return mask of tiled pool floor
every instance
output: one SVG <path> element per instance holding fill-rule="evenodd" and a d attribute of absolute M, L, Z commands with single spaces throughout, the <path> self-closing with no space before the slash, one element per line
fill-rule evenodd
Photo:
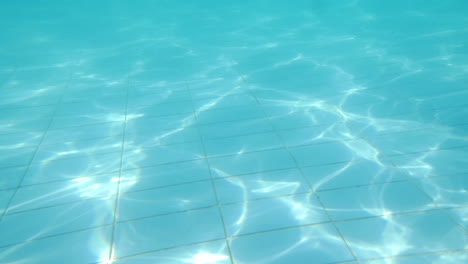
<path fill-rule="evenodd" d="M 261 1 L 251 1 L 259 5 L 237 3 L 228 8 L 191 3 L 182 8 L 163 7 L 129 11 L 122 3 L 95 21 L 86 20 L 98 14 L 77 14 L 69 10 L 85 8 L 78 3 L 59 11 L 30 7 L 21 23 L 8 15 L 4 23 L 16 25 L 4 33 L 11 38 L 3 44 L 0 84 L 0 263 L 140 264 L 147 263 L 315 264 L 319 263 L 370 264 L 468 263 L 467 219 L 468 215 L 468 61 L 466 18 L 460 10 L 405 7 L 397 10 L 357 4 L 302 10 L 304 3 L 298 6 L 268 7 Z M 348 12 L 349 25 L 339 24 L 329 8 Z M 27 17 L 34 12 L 53 12 L 58 18 Z M 400 20 L 414 22 L 413 28 L 395 25 Z M 440 26 L 427 27 L 417 23 L 427 20 Z M 383 34 L 384 27 L 395 27 L 400 30 Z M 108 29 L 97 36 L 88 29 Z M 14 11 L 19 9 L 13 3 L 4 10 Z M 31 38 L 15 38 L 22 34 Z"/>

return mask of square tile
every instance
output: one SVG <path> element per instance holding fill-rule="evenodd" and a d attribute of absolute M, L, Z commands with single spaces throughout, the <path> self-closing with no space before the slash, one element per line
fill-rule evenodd
<path fill-rule="evenodd" d="M 72 204 L 62 205 L 14 214 L 5 216 L 0 223 L 0 230 L 2 230 L 2 235 L 0 238 L 0 247 L 2 247 L 50 236 L 96 227 L 103 225 L 111 224 L 113 220 L 115 198 L 104 198 L 102 199 L 94 199 Z"/>
<path fill-rule="evenodd" d="M 160 146 L 149 148 L 142 148 L 126 150 L 123 157 L 123 163 L 122 167 L 124 170 L 156 165 L 202 159 L 205 158 L 204 150 L 202 144 L 199 142 L 193 142 L 189 143 Z"/>
<path fill-rule="evenodd" d="M 52 160 L 40 163 L 30 165 L 25 175 L 21 185 L 24 186 L 50 182 L 63 180 L 67 180 L 84 177 L 114 172 L 118 171 L 120 168 L 121 154 L 122 153 L 118 152 L 114 153 L 95 155 L 89 155 L 75 158 Z"/>
<path fill-rule="evenodd" d="M 210 139 L 227 137 L 236 136 L 247 135 L 257 133 L 262 133 L 269 132 L 273 131 L 273 128 L 266 119 L 251 119 L 249 120 L 235 121 L 223 123 L 213 124 L 207 124 L 199 126 L 200 132 L 204 139 Z"/>
<path fill-rule="evenodd" d="M 466 241 L 467 237 L 466 233 L 442 212 L 433 211 L 413 214 L 400 215 L 337 223 L 338 228 L 358 259 L 363 259 L 379 258 L 415 254 L 419 254 L 442 251 L 467 249 Z"/>
<path fill-rule="evenodd" d="M 243 202 L 251 200 L 281 196 L 310 191 L 307 183 L 298 169 L 286 169 L 285 170 L 281 170 L 251 174 L 235 177 L 228 177 L 216 179 L 214 182 L 218 197 L 220 203 L 224 203 Z"/>
<path fill-rule="evenodd" d="M 223 177 L 254 173 L 273 170 L 292 168 L 296 167 L 296 165 L 290 154 L 285 149 L 281 149 L 277 150 L 272 150 L 248 153 L 219 157 L 209 158 L 208 160 L 213 174 L 217 177 Z"/>
<path fill-rule="evenodd" d="M 468 164 L 468 148 L 456 148 L 444 150 L 432 151 L 388 157 L 390 161 L 403 171 L 412 177 L 417 178 L 423 178 L 431 176 L 443 176 L 468 172 L 468 167 L 465 165 Z"/>
<path fill-rule="evenodd" d="M 254 97 L 248 94 L 244 94 L 240 93 L 241 94 L 235 94 L 222 97 L 215 99 L 214 98 L 198 99 L 193 101 L 194 108 L 198 111 L 201 111 L 205 109 L 209 109 L 211 110 L 225 108 L 243 106 L 252 106 L 257 104 L 257 103 Z"/>
<path fill-rule="evenodd" d="M 309 107 L 305 106 L 304 108 L 296 112 L 285 112 L 279 115 L 271 116 L 270 119 L 272 124 L 276 129 L 280 130 L 291 129 L 295 129 L 308 127 L 322 125 L 329 125 L 337 123 L 344 121 L 339 115 L 338 113 L 333 113 L 333 111 L 318 111 L 313 108 L 315 107 Z"/>
<path fill-rule="evenodd" d="M 128 120 L 126 126 L 126 137 L 130 135 L 139 135 L 143 134 L 148 135 L 148 134 L 153 135 L 153 133 L 159 134 L 160 133 L 166 133 L 170 131 L 174 131 L 177 132 L 192 126 L 196 123 L 196 119 L 194 114 L 182 114 L 180 115 L 175 115 L 156 117 L 148 117 L 144 115 L 136 115 L 135 118 Z"/>
<path fill-rule="evenodd" d="M 185 81 L 171 81 L 165 80 L 160 78 L 161 74 L 159 70 L 146 70 L 141 72 L 134 75 L 131 80 L 131 84 L 129 87 L 129 96 L 143 96 L 155 94 L 167 94 L 168 92 L 183 91 L 187 91 L 187 86 Z"/>
<path fill-rule="evenodd" d="M 115 137 L 123 135 L 124 122 L 109 122 L 111 123 L 106 123 L 68 128 L 53 130 L 48 130 L 41 144 L 55 144 L 60 143 L 77 141 L 89 139 L 102 138 L 111 137 Z"/>
<path fill-rule="evenodd" d="M 127 109 L 127 115 L 134 116 L 132 115 L 138 116 L 142 115 L 148 117 L 157 116 L 161 116 L 174 115 L 192 113 L 193 109 L 191 103 L 188 101 L 183 101 L 179 102 L 175 102 L 159 104 L 150 105 L 142 106 L 134 108 Z"/>
<path fill-rule="evenodd" d="M 247 152 L 258 151 L 271 149 L 282 148 L 283 146 L 281 139 L 273 132 L 269 132 L 267 133 L 261 133 L 242 136 L 205 140 L 204 143 L 206 150 L 208 156 L 212 156 L 227 155 L 237 154 Z"/>
<path fill-rule="evenodd" d="M 116 229 L 115 246 L 115 256 L 118 258 L 158 250 L 214 240 L 221 239 L 225 237 L 222 224 L 219 213 L 217 208 L 212 208 L 198 210 L 133 221 L 118 224 Z"/>
<path fill-rule="evenodd" d="M 112 98 L 114 99 L 98 102 L 85 102 L 69 103 L 61 104 L 56 110 L 55 115 L 58 116 L 90 115 L 100 114 L 113 115 L 125 115 L 125 98 L 123 97 L 121 98 Z"/>
<path fill-rule="evenodd" d="M 308 264 L 312 260 L 316 263 L 332 263 L 353 260 L 353 257 L 334 227 L 328 224 L 324 224 L 263 233 L 235 238 L 231 243 L 231 250 L 235 263 L 269 263 L 273 264 L 286 263 Z"/>
<path fill-rule="evenodd" d="M 356 138 L 352 135 L 349 135 L 348 131 L 343 122 L 327 125 L 315 126 L 311 127 L 295 129 L 281 130 L 277 132 L 281 137 L 283 141 L 289 147 L 293 147 L 297 146 L 314 144 L 346 140 Z"/>
<path fill-rule="evenodd" d="M 118 114 L 97 114 L 87 115 L 83 115 L 63 116 L 54 116 L 54 117 L 50 125 L 49 129 L 63 129 L 73 127 L 85 126 L 92 125 L 96 125 L 106 123 L 111 123 L 115 124 L 119 122 L 124 122 L 126 117 L 123 113 L 122 115 Z"/>
<path fill-rule="evenodd" d="M 119 197 L 119 221 L 126 221 L 134 219 L 147 217 L 196 209 L 213 206 L 217 204 L 216 198 L 211 181 L 206 181 L 204 182 L 192 183 L 160 188 L 146 190 L 142 191 L 125 193 Z"/>
<path fill-rule="evenodd" d="M 125 149 L 145 148 L 150 147 L 173 144 L 184 143 L 188 143 L 201 140 L 200 135 L 196 127 L 185 127 L 169 130 L 159 130 L 155 129 L 154 131 L 149 130 L 143 131 L 140 133 L 133 133 L 125 135 Z"/>
<path fill-rule="evenodd" d="M 222 206 L 223 219 L 226 225 L 227 232 L 229 236 L 240 236 L 246 234 L 291 227 L 328 222 L 329 220 L 325 211 L 320 204 L 317 199 L 312 193 L 307 194 L 298 194 L 290 196 L 285 196 L 261 200 L 251 201 L 246 201 L 242 203 L 227 205 Z"/>
<path fill-rule="evenodd" d="M 188 104 L 190 104 L 189 100 L 191 99 L 189 91 L 184 90 L 162 90 L 161 92 L 150 94 L 139 96 L 130 96 L 128 99 L 128 107 L 135 107 L 151 105 L 167 103 L 179 102 L 184 101 L 188 101 Z"/>
<path fill-rule="evenodd" d="M 403 172 L 393 167 L 387 161 L 381 161 L 358 160 L 349 162 L 311 167 L 306 167 L 301 169 L 316 191 L 327 190 L 332 189 L 374 184 L 397 181 L 407 180 Z"/>
<path fill-rule="evenodd" d="M 240 94 L 245 94 L 249 91 L 245 87 L 238 85 L 239 80 L 231 80 L 230 78 L 226 78 L 226 76 L 222 76 L 222 77 L 210 79 L 201 80 L 197 82 L 191 82 L 189 86 L 192 98 L 197 109 L 205 109 L 214 104 L 221 104 L 230 96 L 234 96 Z M 208 99 L 205 101 L 201 100 Z"/>
<path fill-rule="evenodd" d="M 463 206 L 468 204 L 468 174 L 456 174 L 456 175 L 433 177 L 423 179 L 416 182 L 422 190 L 430 196 L 438 206 L 447 207 L 456 207 Z"/>
<path fill-rule="evenodd" d="M 299 112 L 295 112 L 295 110 L 285 108 L 281 110 L 283 112 L 277 112 L 277 108 L 273 113 L 269 110 L 269 106 L 265 106 L 264 108 L 268 115 L 269 115 L 270 121 L 274 128 L 278 130 L 295 129 L 319 125 L 321 124 L 314 120 L 312 116 L 307 113 Z"/>
<path fill-rule="evenodd" d="M 72 180 L 35 185 L 19 188 L 13 199 L 9 208 L 8 213 L 13 213 L 61 204 L 76 202 L 87 199 L 105 197 L 115 195 L 117 190 L 118 177 L 118 173 L 110 174 L 81 178 L 77 178 Z"/>
<path fill-rule="evenodd" d="M 265 117 L 265 116 L 262 110 L 259 106 L 253 105 L 255 106 L 245 106 L 229 108 L 222 109 L 208 110 L 200 112 L 197 112 L 198 124 L 206 124 L 232 121 L 254 119 L 261 118 Z"/>
<path fill-rule="evenodd" d="M 313 166 L 345 162 L 362 159 L 374 160 L 377 159 L 378 151 L 375 149 L 364 140 L 350 140 L 348 141 L 344 141 L 305 146 L 290 148 L 292 154 L 296 160 L 299 166 L 303 167 L 308 166 Z"/>
<path fill-rule="evenodd" d="M 36 264 L 48 263 L 53 264 L 68 263 L 72 264 L 93 263 L 99 262 L 108 258 L 110 249 L 109 245 L 111 237 L 112 227 L 101 227 L 48 238 L 39 240 L 32 242 L 13 246 L 0 249 L 0 255 L 3 261 L 10 263 L 15 263 L 27 261 L 27 263 Z M 46 250 L 51 248 L 55 250 Z"/>
<path fill-rule="evenodd" d="M 347 104 L 343 108 L 344 112 L 352 113 L 358 116 L 365 117 L 370 117 L 375 119 L 379 119 L 391 116 L 399 115 L 405 113 L 409 113 L 415 111 L 415 104 L 410 102 L 407 98 L 399 98 L 396 100 L 393 98 L 378 96 L 369 96 L 368 100 L 355 104 L 350 103 L 356 98 L 356 94 L 352 94 L 352 96 L 348 97 Z M 372 91 L 368 91 L 369 95 L 373 92 Z"/>
<path fill-rule="evenodd" d="M 85 140 L 73 142 L 67 142 L 59 144 L 43 145 L 39 147 L 35 156 L 34 155 L 33 163 L 47 162 L 64 159 L 98 155 L 102 154 L 113 153 L 122 151 L 122 137 L 108 137 L 110 138 L 105 138 Z"/>
<path fill-rule="evenodd" d="M 175 163 L 136 169 L 121 171 L 121 177 L 120 190 L 121 192 L 134 191 L 153 188 L 185 183 L 207 180 L 211 179 L 210 171 L 205 159 L 192 161 Z"/>
<path fill-rule="evenodd" d="M 318 196 L 334 220 L 342 220 L 374 216 L 383 216 L 391 214 L 418 211 L 422 211 L 435 208 L 435 206 L 430 198 L 424 193 L 418 189 L 416 184 L 409 182 L 396 182 L 394 183 L 388 183 L 352 188 L 341 189 L 329 191 L 319 192 Z"/>
<path fill-rule="evenodd" d="M 387 155 L 403 154 L 408 153 L 426 151 L 439 148 L 439 146 L 447 140 L 449 136 L 447 131 L 442 129 L 426 129 L 428 130 L 406 131 L 406 132 L 387 134 L 373 137 L 369 139 L 371 143 L 383 153 Z M 464 143 L 468 145 L 468 142 Z"/>
<path fill-rule="evenodd" d="M 430 123 L 419 121 L 420 117 L 420 113 L 416 112 L 411 114 L 407 113 L 400 115 L 386 117 L 375 119 L 365 117 L 353 120 L 347 121 L 346 126 L 351 134 L 357 137 L 367 138 L 378 137 L 380 135 L 386 134 L 401 133 L 405 131 L 418 130 L 428 129 L 432 129 L 434 125 Z"/>

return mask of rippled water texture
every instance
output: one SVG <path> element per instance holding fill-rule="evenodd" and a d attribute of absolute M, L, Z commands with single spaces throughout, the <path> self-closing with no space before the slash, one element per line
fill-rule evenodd
<path fill-rule="evenodd" d="M 339 264 L 468 264 L 468 86 L 468 2 L 464 0 L 397 0 L 389 1 L 361 0 L 334 1 L 316 0 L 269 1 L 265 0 L 218 1 L 198 0 L 110 1 L 17 1 L 5 0 L 0 5 L 0 263 L 51 264 L 184 264 Z"/>

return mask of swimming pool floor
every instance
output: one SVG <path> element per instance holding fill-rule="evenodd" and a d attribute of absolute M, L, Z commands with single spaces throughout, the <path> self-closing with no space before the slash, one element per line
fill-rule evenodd
<path fill-rule="evenodd" d="M 367 1 L 349 1 L 339 6 L 316 1 L 297 1 L 295 5 L 258 2 L 227 4 L 189 2 L 176 8 L 173 2 L 161 1 L 144 5 L 112 4 L 97 6 L 86 1 L 65 6 L 30 6 L 23 10 L 20 4 L 10 3 L 1 12 L 6 41 L 0 44 L 0 179 L 0 263 L 135 264 L 151 263 L 284 264 L 371 264 L 468 263 L 467 219 L 468 215 L 468 30 L 463 1 L 410 5 L 400 1 L 383 6 Z"/>

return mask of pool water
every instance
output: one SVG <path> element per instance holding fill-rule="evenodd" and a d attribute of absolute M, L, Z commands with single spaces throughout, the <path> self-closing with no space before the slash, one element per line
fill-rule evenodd
<path fill-rule="evenodd" d="M 7 1 L 0 3 L 0 263 L 51 264 L 180 264 L 333 264 L 468 264 L 468 1 L 403 0 L 385 1 L 363 0 L 329 1 L 320 0 L 158 1 Z"/>

